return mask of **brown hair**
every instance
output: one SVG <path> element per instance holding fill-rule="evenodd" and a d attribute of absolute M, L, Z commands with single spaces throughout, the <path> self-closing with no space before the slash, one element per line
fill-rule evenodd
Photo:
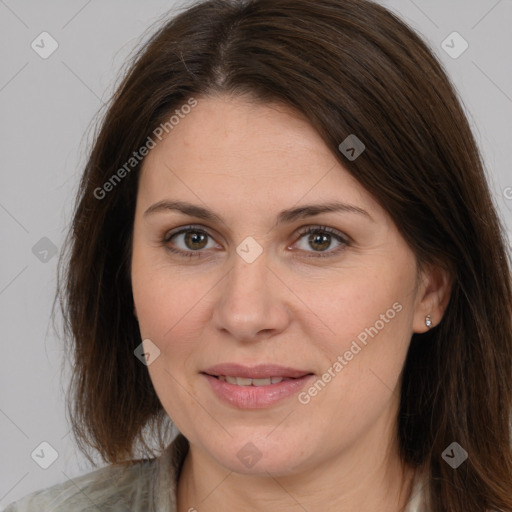
<path fill-rule="evenodd" d="M 59 280 L 62 287 L 61 301 L 74 360 L 70 409 L 74 433 L 83 452 L 87 446 L 96 450 L 107 463 L 132 458 L 136 441 L 147 447 L 143 430 L 150 425 L 163 444 L 166 417 L 145 368 L 132 353 L 142 340 L 133 310 L 130 279 L 132 233 L 139 163 L 99 199 L 98 192 L 170 114 L 188 100 L 218 93 L 247 95 L 261 102 L 280 101 L 295 108 L 307 118 L 339 161 L 385 208 L 416 255 L 419 264 L 436 263 L 450 270 L 454 285 L 442 323 L 424 335 L 413 334 L 402 377 L 401 400 L 397 430 L 402 460 L 427 471 L 431 511 L 463 512 L 493 509 L 512 510 L 512 464 L 510 424 L 512 401 L 512 301 L 510 265 L 501 226 L 491 198 L 477 144 L 453 88 L 437 59 L 415 32 L 388 10 L 367 0 L 209 0 L 190 7 L 160 27 L 138 54 L 111 102 L 94 143 L 80 185 L 65 264 Z M 353 162 L 345 159 L 337 146 L 352 133 L 364 142 L 367 150 Z M 455 440 L 470 454 L 466 462 L 455 471 L 442 458 L 443 451 Z"/>

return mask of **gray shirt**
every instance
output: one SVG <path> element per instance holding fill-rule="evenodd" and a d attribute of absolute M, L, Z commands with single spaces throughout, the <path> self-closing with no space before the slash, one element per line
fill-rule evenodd
<path fill-rule="evenodd" d="M 174 440 L 159 457 L 152 459 L 143 459 L 120 464 L 110 465 L 45 489 L 34 492 L 9 505 L 4 512 L 151 512 L 177 512 L 177 484 L 182 465 L 189 448 L 188 441 L 181 433 Z M 422 494 L 420 483 L 416 481 L 414 487 L 410 502 L 405 512 L 421 512 L 420 503 Z"/>

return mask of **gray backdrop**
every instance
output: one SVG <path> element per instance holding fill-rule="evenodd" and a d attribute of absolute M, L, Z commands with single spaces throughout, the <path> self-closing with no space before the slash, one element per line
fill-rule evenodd
<path fill-rule="evenodd" d="M 156 0 L 142 2 L 115 0 L 54 0 L 43 2 L 17 0 L 0 0 L 0 32 L 2 64 L 0 69 L 1 155 L 0 220 L 2 245 L 0 271 L 0 309 L 2 332 L 2 356 L 0 360 L 0 509 L 29 492 L 60 482 L 92 470 L 74 445 L 65 414 L 63 395 L 67 377 L 61 378 L 62 345 L 50 328 L 50 311 L 55 289 L 57 258 L 72 211 L 72 202 L 90 138 L 85 134 L 95 114 L 112 91 L 124 61 L 130 52 L 147 37 L 149 25 L 178 3 L 172 1 Z M 510 237 L 512 230 L 512 175 L 511 171 L 512 113 L 512 0 L 389 0 L 381 2 L 395 11 L 421 33 L 440 57 L 457 88 L 468 112 L 490 173 L 491 185 Z"/>

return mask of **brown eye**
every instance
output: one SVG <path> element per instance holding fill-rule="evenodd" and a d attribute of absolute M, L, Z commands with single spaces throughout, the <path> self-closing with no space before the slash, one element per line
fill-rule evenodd
<path fill-rule="evenodd" d="M 315 226 L 317 227 L 311 226 L 301 232 L 300 235 L 299 241 L 306 240 L 299 249 L 308 252 L 319 253 L 312 256 L 329 256 L 337 254 L 349 244 L 348 237 L 344 236 L 342 233 L 327 227 Z M 333 245 L 333 241 L 339 245 L 333 250 L 327 250 Z"/>
<path fill-rule="evenodd" d="M 200 256 L 202 251 L 214 247 L 215 245 L 212 238 L 209 233 L 201 229 L 195 228 L 192 226 L 188 226 L 176 232 L 171 232 L 165 235 L 163 242 L 169 251 L 188 257 L 193 256 Z M 212 246 L 208 247 L 208 239 L 212 239 Z"/>
<path fill-rule="evenodd" d="M 331 244 L 331 235 L 315 233 L 308 236 L 308 242 L 314 250 L 322 251 L 329 248 Z"/>
<path fill-rule="evenodd" d="M 200 232 L 193 231 L 189 231 L 185 233 L 184 240 L 185 245 L 189 248 L 193 250 L 199 250 L 204 249 L 206 240 L 208 235 Z"/>

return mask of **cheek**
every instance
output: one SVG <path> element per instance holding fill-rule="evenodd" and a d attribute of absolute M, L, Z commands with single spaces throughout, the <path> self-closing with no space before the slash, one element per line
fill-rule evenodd
<path fill-rule="evenodd" d="M 305 405 L 304 413 L 309 410 L 328 411 L 334 423 L 350 437 L 351 433 L 365 431 L 391 404 L 398 384 L 410 341 L 413 305 L 408 286 L 401 280 L 383 280 L 382 276 L 369 274 L 341 282 L 320 301 L 323 307 L 320 311 L 329 327 L 329 336 L 319 336 L 318 328 L 308 334 L 311 340 L 324 355 L 321 379 L 326 382 L 325 387 L 321 384 L 305 389 L 300 398 Z"/>
<path fill-rule="evenodd" d="M 200 422 L 201 409 L 187 390 L 191 387 L 187 377 L 194 374 L 195 356 L 201 336 L 200 329 L 205 320 L 198 317 L 204 315 L 205 293 L 198 279 L 183 275 L 175 268 L 167 268 L 149 263 L 143 264 L 142 260 L 134 257 L 133 262 L 132 282 L 133 294 L 142 339 L 150 338 L 160 351 L 159 357 L 147 368 L 156 393 L 165 410 L 180 430 L 190 431 L 195 421 Z M 188 411 L 184 416 L 183 411 Z"/>
<path fill-rule="evenodd" d="M 344 275 L 330 281 L 329 285 L 321 293 L 318 288 L 310 290 L 307 294 L 308 303 L 320 319 L 326 325 L 335 341 L 335 345 L 344 348 L 351 340 L 358 339 L 364 344 L 365 338 L 369 336 L 369 332 L 387 333 L 394 330 L 400 325 L 402 331 L 407 322 L 402 322 L 412 307 L 409 279 L 404 274 L 399 278 L 394 279 L 384 278 L 381 272 L 374 272 L 367 270 L 363 272 L 348 272 Z"/>
<path fill-rule="evenodd" d="M 208 314 L 208 291 L 215 285 L 215 281 L 205 272 L 199 275 L 184 271 L 175 266 L 152 261 L 147 257 L 138 256 L 134 251 L 132 270 L 132 287 L 134 302 L 136 307 L 140 331 L 143 339 L 149 338 L 158 346 L 162 354 L 171 366 L 182 365 L 185 360 L 190 357 L 197 346 L 198 341 L 202 338 L 201 333 Z M 172 348 L 172 357 L 169 356 Z"/>
<path fill-rule="evenodd" d="M 175 324 L 184 314 L 185 303 L 190 301 L 194 286 L 183 286 L 182 282 L 186 279 L 181 277 L 178 269 L 164 264 L 160 249 L 148 247 L 142 242 L 136 240 L 133 249 L 131 273 L 132 281 L 132 292 L 142 336 L 150 338 L 159 338 Z"/>
<path fill-rule="evenodd" d="M 359 270 L 354 269 L 333 282 L 326 293 L 310 293 L 309 298 L 322 321 L 316 327 L 311 326 L 308 336 L 324 354 L 324 371 L 331 373 L 326 378 L 333 393 L 325 393 L 322 400 L 345 403 L 348 411 L 360 411 L 362 407 L 377 407 L 382 405 L 396 385 L 402 369 L 412 333 L 414 302 L 415 265 L 401 266 L 399 273 L 393 265 L 386 268 Z M 327 336 L 321 335 L 318 326 L 324 322 L 329 328 Z"/>

